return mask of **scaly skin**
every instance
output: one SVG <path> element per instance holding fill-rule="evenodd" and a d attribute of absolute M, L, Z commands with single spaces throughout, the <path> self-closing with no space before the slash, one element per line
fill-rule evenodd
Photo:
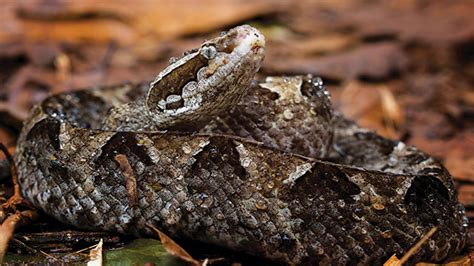
<path fill-rule="evenodd" d="M 207 42 L 199 49 L 171 64 L 151 84 L 121 85 L 81 91 L 49 97 L 33 109 L 23 128 L 15 156 L 23 195 L 37 207 L 61 221 L 84 229 L 103 230 L 136 235 L 152 235 L 145 223 L 152 223 L 170 236 L 211 243 L 286 263 L 325 264 L 381 264 L 393 254 L 401 255 L 435 225 L 439 231 L 409 260 L 409 264 L 420 260 L 438 262 L 460 252 L 465 243 L 466 223 L 463 206 L 458 203 L 452 179 L 448 172 L 431 157 L 402 143 L 385 139 L 348 121 L 332 110 L 328 96 L 319 79 L 310 77 L 274 77 L 261 84 L 250 84 L 263 59 L 263 37 L 253 28 L 241 25 L 220 37 Z M 182 78 L 188 72 L 197 79 L 186 99 L 184 90 L 193 79 Z M 126 158 L 131 174 L 124 171 L 123 163 L 116 159 L 119 154 Z M 197 74 L 203 67 L 208 75 Z M 206 101 L 188 100 L 197 97 Z M 180 132 L 163 131 L 169 128 Z"/>

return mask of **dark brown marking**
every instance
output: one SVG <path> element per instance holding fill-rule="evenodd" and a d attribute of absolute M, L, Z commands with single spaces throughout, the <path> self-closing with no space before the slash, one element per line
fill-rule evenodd
<path fill-rule="evenodd" d="M 105 160 L 114 160 L 113 155 L 116 154 L 123 154 L 127 155 L 128 160 L 133 162 L 140 161 L 146 165 L 153 165 L 153 161 L 149 156 L 147 152 L 147 148 L 143 145 L 139 145 L 137 142 L 137 134 L 132 132 L 117 132 L 114 136 L 109 139 L 106 144 L 101 147 L 102 151 L 100 157 L 95 162 L 102 165 Z"/>
<path fill-rule="evenodd" d="M 307 171 L 304 175 L 297 179 L 291 189 L 286 190 L 285 198 L 292 199 L 296 197 L 302 197 L 306 198 L 311 197 L 317 197 L 320 195 L 326 195 L 326 199 L 343 199 L 350 202 L 354 201 L 351 196 L 358 194 L 361 192 L 359 187 L 348 179 L 347 175 L 336 167 L 320 163 L 316 163 L 311 170 Z M 334 193 L 329 193 L 330 191 Z"/>
<path fill-rule="evenodd" d="M 231 139 L 227 139 L 222 137 L 213 137 L 209 139 L 210 143 L 199 153 L 195 156 L 196 160 L 191 169 L 190 176 L 198 170 L 196 169 L 209 169 L 213 166 L 227 164 L 232 166 L 234 174 L 243 180 L 247 179 L 247 173 L 244 167 L 241 166 L 239 153 L 235 148 L 235 143 Z"/>
<path fill-rule="evenodd" d="M 51 118 L 47 118 L 35 124 L 26 137 L 26 141 L 38 142 L 42 142 L 43 145 L 39 145 L 45 147 L 52 146 L 56 150 L 58 150 L 60 146 L 59 136 L 60 130 L 60 121 Z"/>
<path fill-rule="evenodd" d="M 51 117 L 55 117 L 59 120 L 71 123 L 73 126 L 83 128 L 98 128 L 102 118 L 105 114 L 108 108 L 109 104 L 99 97 L 95 96 L 92 92 L 86 91 L 88 92 L 77 92 L 69 94 L 60 94 L 54 97 L 47 98 L 41 105 L 43 111 Z"/>

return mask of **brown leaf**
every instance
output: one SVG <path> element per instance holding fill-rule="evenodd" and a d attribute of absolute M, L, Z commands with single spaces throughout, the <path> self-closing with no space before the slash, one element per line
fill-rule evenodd
<path fill-rule="evenodd" d="M 15 10 L 19 2 L 11 1 L 2 1 L 2 8 L 0 8 L 0 15 L 1 19 L 0 28 L 0 43 L 4 44 L 7 43 L 13 43 L 18 41 L 22 36 L 22 30 L 21 26 L 18 22 L 16 17 Z"/>
<path fill-rule="evenodd" d="M 474 140 L 472 139 L 467 141 L 465 148 L 459 148 L 450 150 L 446 156 L 445 165 L 452 175 L 458 180 L 462 180 L 474 182 Z M 459 138 L 459 141 L 462 141 L 462 138 Z"/>
<path fill-rule="evenodd" d="M 463 132 L 448 140 L 436 139 L 430 139 L 425 136 L 415 135 L 410 139 L 409 143 L 416 146 L 431 155 L 441 159 L 445 159 L 445 165 L 452 175 L 458 180 L 474 182 L 473 157 L 474 159 L 474 132 Z"/>
<path fill-rule="evenodd" d="M 307 33 L 319 34 L 323 31 L 344 31 L 351 30 L 365 38 L 400 39 L 406 43 L 420 42 L 432 46 L 442 46 L 452 45 L 464 40 L 471 38 L 474 31 L 474 4 L 470 1 L 428 1 L 422 4 L 418 1 L 412 1 L 413 4 L 402 4 L 403 1 L 377 1 L 371 2 L 349 1 L 306 1 L 296 2 L 291 10 L 295 18 L 291 23 L 292 28 Z"/>
<path fill-rule="evenodd" d="M 367 44 L 349 51 L 317 57 L 295 57 L 289 58 L 267 57 L 263 67 L 264 71 L 286 74 L 296 74 L 309 73 L 337 80 L 349 80 L 363 77 L 378 80 L 389 77 L 392 73 L 401 72 L 407 66 L 407 57 L 397 44 L 388 42 L 373 44 Z"/>
<path fill-rule="evenodd" d="M 458 197 L 460 202 L 467 207 L 474 207 L 474 185 L 470 184 L 462 184 L 458 189 Z"/>
<path fill-rule="evenodd" d="M 332 53 L 342 51 L 357 42 L 351 35 L 336 34 L 328 34 L 321 36 L 311 36 L 304 38 L 292 36 L 283 38 L 272 42 L 267 46 L 267 58 L 293 57 L 294 56 L 298 57 L 310 55 L 311 56 Z M 266 35 L 266 39 L 271 39 Z"/>
<path fill-rule="evenodd" d="M 6 218 L 0 226 L 0 263 L 2 262 L 8 246 L 8 243 L 13 234 L 15 227 L 17 223 L 21 218 L 21 214 L 20 213 L 16 213 Z"/>
<path fill-rule="evenodd" d="M 387 86 L 367 84 L 358 82 L 349 82 L 344 88 L 340 95 L 335 95 L 334 100 L 336 108 L 342 112 L 347 117 L 356 121 L 362 126 L 375 130 L 381 135 L 392 138 L 398 138 L 399 134 L 398 129 L 400 125 L 404 123 L 404 115 L 394 96 Z"/>
<path fill-rule="evenodd" d="M 191 264 L 196 266 L 200 266 L 201 262 L 195 259 L 174 241 L 154 226 L 150 224 L 147 224 L 148 226 L 158 233 L 160 239 L 164 247 L 169 254 L 190 263 Z"/>
<path fill-rule="evenodd" d="M 95 43 L 107 43 L 111 41 L 115 41 L 123 45 L 130 45 L 138 38 L 137 33 L 130 26 L 118 21 L 98 19 L 90 19 L 86 21 L 81 20 L 75 21 L 59 21 L 57 22 L 49 20 L 22 20 L 21 24 L 24 29 L 24 39 L 28 42 L 36 42 L 40 40 L 51 42 L 59 42 L 66 41 L 70 43 L 90 42 Z"/>
<path fill-rule="evenodd" d="M 181 1 L 167 0 L 156 1 L 138 0 L 131 5 L 126 1 L 100 1 L 86 0 L 84 1 L 64 1 L 50 2 L 45 5 L 41 0 L 34 3 L 22 4 L 20 8 L 20 20 L 26 39 L 33 42 L 40 41 L 60 41 L 77 42 L 86 41 L 102 43 L 113 40 L 123 45 L 130 45 L 145 38 L 171 38 L 188 34 L 207 32 L 264 14 L 273 13 L 286 7 L 289 1 L 284 0 L 274 1 L 267 0 L 261 1 L 240 0 L 223 1 L 209 0 L 203 1 L 179 0 Z M 95 15 L 87 19 L 73 19 L 86 16 L 91 14 Z"/>
<path fill-rule="evenodd" d="M 412 6 L 406 8 L 387 5 L 379 5 L 367 6 L 357 11 L 347 15 L 347 19 L 352 21 L 360 26 L 364 35 L 379 36 L 388 33 L 396 34 L 399 38 L 408 42 L 419 42 L 435 46 L 438 45 L 442 46 L 456 43 L 463 39 L 470 38 L 474 32 L 474 19 L 472 15 L 474 11 L 474 4 L 466 2 L 450 3 L 434 3 L 422 9 Z"/>
<path fill-rule="evenodd" d="M 399 266 L 401 265 L 400 261 L 395 254 L 391 256 L 383 265 L 384 266 Z"/>

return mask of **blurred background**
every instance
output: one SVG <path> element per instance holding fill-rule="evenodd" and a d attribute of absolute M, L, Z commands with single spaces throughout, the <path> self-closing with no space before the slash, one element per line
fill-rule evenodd
<path fill-rule="evenodd" d="M 361 125 L 377 131 L 382 135 L 414 145 L 442 161 L 456 179 L 460 200 L 468 207 L 468 215 L 474 218 L 474 152 L 474 1 L 447 0 L 443 1 L 415 0 L 383 1 L 355 0 L 304 0 L 296 1 L 274 0 L 211 0 L 107 1 L 37 0 L 25 1 L 1 0 L 0 16 L 0 139 L 13 153 L 21 124 L 31 107 L 49 94 L 95 86 L 150 80 L 164 68 L 170 58 L 199 45 L 204 39 L 216 36 L 219 32 L 240 24 L 249 24 L 261 30 L 267 39 L 266 57 L 258 78 L 273 75 L 313 74 L 321 76 L 332 94 L 335 107 Z"/>

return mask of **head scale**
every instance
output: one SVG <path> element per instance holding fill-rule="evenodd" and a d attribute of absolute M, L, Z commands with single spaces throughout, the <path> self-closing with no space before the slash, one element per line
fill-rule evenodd
<path fill-rule="evenodd" d="M 256 29 L 247 25 L 243 25 L 232 29 L 220 36 L 203 43 L 199 49 L 186 55 L 172 63 L 164 70 L 158 76 L 151 84 L 146 99 L 146 105 L 151 114 L 156 114 L 157 123 L 163 123 L 167 126 L 174 126 L 178 124 L 199 122 L 200 123 L 228 109 L 246 93 L 253 77 L 259 69 L 264 56 L 265 41 L 263 35 Z"/>

